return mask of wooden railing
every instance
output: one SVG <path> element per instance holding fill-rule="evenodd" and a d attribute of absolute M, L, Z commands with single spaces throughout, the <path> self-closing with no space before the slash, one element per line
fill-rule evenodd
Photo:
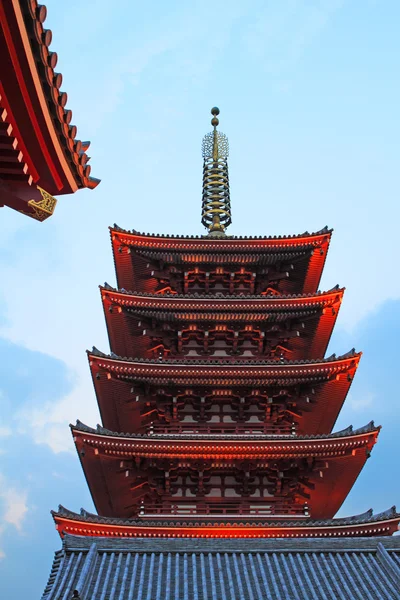
<path fill-rule="evenodd" d="M 151 504 L 146 504 L 140 507 L 139 516 L 161 516 L 165 517 L 172 516 L 231 516 L 251 516 L 255 517 L 260 516 L 292 516 L 305 517 L 309 516 L 309 510 L 308 505 L 293 504 L 289 505 L 279 500 L 272 498 L 271 501 L 255 502 L 248 503 L 230 502 L 225 499 L 221 502 L 206 503 L 202 502 L 167 504 L 169 503 Z"/>
<path fill-rule="evenodd" d="M 279 426 L 275 425 L 260 423 L 237 424 L 235 423 L 208 423 L 186 422 L 177 422 L 166 424 L 154 423 L 149 428 L 148 433 L 163 434 L 255 434 L 278 435 L 296 435 L 296 429 L 294 425 L 283 425 Z"/>

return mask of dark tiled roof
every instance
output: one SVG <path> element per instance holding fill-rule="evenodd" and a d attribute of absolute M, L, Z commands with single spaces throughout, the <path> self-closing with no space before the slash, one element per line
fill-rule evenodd
<path fill-rule="evenodd" d="M 317 528 L 330 526 L 334 527 L 375 523 L 395 518 L 400 516 L 397 512 L 395 505 L 389 509 L 380 513 L 374 514 L 372 508 L 362 514 L 346 517 L 320 520 L 310 519 L 293 519 L 280 521 L 276 519 L 268 521 L 264 518 L 259 519 L 252 517 L 251 522 L 248 517 L 242 522 L 250 526 L 259 524 L 263 526 L 276 527 L 313 527 Z M 52 511 L 53 516 L 61 516 L 66 518 L 84 522 L 108 524 L 120 526 L 122 525 L 127 526 L 137 524 L 144 526 L 147 525 L 179 526 L 177 525 L 194 526 L 201 525 L 203 520 L 207 524 L 213 521 L 219 521 L 218 517 L 207 516 L 202 519 L 197 515 L 195 522 L 189 520 L 185 521 L 179 521 L 175 520 L 171 521 L 166 520 L 162 522 L 148 519 L 133 519 L 106 517 L 94 514 L 82 509 L 78 514 L 59 504 L 58 511 Z M 235 522 L 239 525 L 240 521 Z"/>
<path fill-rule="evenodd" d="M 301 234 L 288 235 L 284 236 L 233 236 L 227 235 L 220 239 L 223 241 L 230 240 L 275 240 L 296 239 L 306 237 L 310 237 L 322 235 L 328 235 L 332 233 L 334 229 L 330 229 L 326 226 L 319 231 L 310 233 L 307 231 Z M 120 227 L 115 223 L 111 230 L 122 233 L 136 235 L 144 237 L 154 237 L 172 239 L 207 239 L 211 241 L 215 241 L 215 238 L 211 238 L 206 235 L 205 236 L 193 235 L 189 236 L 185 235 L 177 235 L 149 233 L 140 232 L 136 230 L 127 230 Z"/>
<path fill-rule="evenodd" d="M 245 440 L 247 439 L 252 441 L 283 440 L 295 442 L 305 440 L 334 439 L 351 435 L 353 436 L 380 430 L 380 426 L 375 426 L 374 421 L 370 421 L 369 423 L 362 427 L 355 429 L 351 425 L 340 431 L 328 434 L 294 436 L 290 434 L 272 434 L 268 435 L 260 433 L 248 434 L 229 434 L 225 433 L 221 434 L 216 433 L 204 434 L 187 433 L 183 434 L 153 433 L 154 434 L 128 433 L 114 432 L 107 429 L 98 424 L 95 429 L 77 420 L 76 425 L 70 425 L 72 430 L 101 435 L 114 437 L 150 440 L 184 439 L 197 440 L 205 439 L 229 441 L 230 440 Z"/>
<path fill-rule="evenodd" d="M 87 354 L 101 358 L 119 361 L 137 363 L 169 365 L 180 365 L 195 366 L 199 365 L 206 366 L 240 366 L 245 367 L 249 365 L 260 366 L 273 366 L 288 365 L 288 366 L 320 364 L 349 359 L 355 357 L 360 357 L 362 353 L 357 353 L 354 348 L 342 355 L 338 356 L 335 353 L 328 357 L 321 359 L 308 359 L 293 361 L 287 360 L 282 358 L 278 361 L 264 360 L 246 357 L 246 361 L 229 358 L 211 359 L 200 359 L 192 360 L 184 358 L 171 358 L 165 359 L 121 357 L 113 353 L 108 354 L 104 353 L 93 346 L 92 350 L 87 350 Z"/>
<path fill-rule="evenodd" d="M 325 291 L 318 291 L 314 293 L 298 294 L 260 294 L 256 295 L 240 294 L 234 295 L 219 293 L 200 293 L 172 294 L 166 293 L 162 295 L 155 293 L 139 292 L 122 289 L 118 289 L 105 282 L 103 286 L 99 286 L 100 290 L 104 290 L 128 296 L 139 296 L 145 298 L 153 298 L 159 300 L 209 300 L 218 301 L 241 300 L 245 301 L 254 300 L 281 300 L 302 299 L 306 300 L 318 297 L 322 297 L 331 294 L 343 292 L 346 288 L 341 288 L 338 284 L 329 290 Z"/>
<path fill-rule="evenodd" d="M 400 585 L 400 537 L 348 539 L 278 540 L 188 540 L 172 539 L 150 540 L 146 539 L 126 540 L 81 537 L 65 535 L 62 550 L 56 553 L 51 574 L 42 600 L 69 600 L 74 589 L 78 590 L 81 600 L 165 600 L 329 600 L 339 598 L 343 600 L 398 600 Z"/>

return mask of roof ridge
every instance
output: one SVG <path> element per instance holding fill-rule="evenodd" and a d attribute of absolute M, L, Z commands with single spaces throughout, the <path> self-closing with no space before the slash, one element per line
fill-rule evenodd
<path fill-rule="evenodd" d="M 141 358 L 123 357 L 111 352 L 108 354 L 101 351 L 93 345 L 92 350 L 86 350 L 88 356 L 92 356 L 124 362 L 147 364 L 156 364 L 166 366 L 170 366 L 182 364 L 186 366 L 219 366 L 223 367 L 232 366 L 277 366 L 298 366 L 311 365 L 321 363 L 338 362 L 355 357 L 361 357 L 362 352 L 356 352 L 355 348 L 342 355 L 338 356 L 334 353 L 328 357 L 317 359 L 305 359 L 294 361 L 287 360 L 282 358 L 276 361 L 255 359 L 247 357 L 245 361 L 230 358 L 214 359 L 202 359 L 190 360 L 170 358 Z"/>
<path fill-rule="evenodd" d="M 200 440 L 233 441 L 238 440 L 247 441 L 275 441 L 280 440 L 294 442 L 308 440 L 335 439 L 351 435 L 354 436 L 375 431 L 380 431 L 381 426 L 375 426 L 374 420 L 361 427 L 354 429 L 352 425 L 344 429 L 327 434 L 307 435 L 279 434 L 264 434 L 260 433 L 248 434 L 232 434 L 222 433 L 202 434 L 190 433 L 186 434 L 168 433 L 136 433 L 116 432 L 108 429 L 99 424 L 94 428 L 85 424 L 77 419 L 76 425 L 70 424 L 71 431 L 78 431 L 107 436 L 114 437 L 148 440 L 164 440 L 168 439 L 177 440 L 186 440 L 193 441 Z"/>
<path fill-rule="evenodd" d="M 315 293 L 297 294 L 254 294 L 250 295 L 244 294 L 201 294 L 197 292 L 184 294 L 162 294 L 143 292 L 131 290 L 127 290 L 124 288 L 115 288 L 106 282 L 102 285 L 99 285 L 99 289 L 102 290 L 121 294 L 129 296 L 130 295 L 138 296 L 146 298 L 164 300 L 176 299 L 183 300 L 187 299 L 210 300 L 247 300 L 251 299 L 266 300 L 307 299 L 332 294 L 332 293 L 345 291 L 346 287 L 340 287 L 339 284 L 328 290 L 319 290 Z"/>
<path fill-rule="evenodd" d="M 239 240 L 268 240 L 291 239 L 298 239 L 302 237 L 314 237 L 327 234 L 331 234 L 333 232 L 333 228 L 329 228 L 327 225 L 316 232 L 311 232 L 306 231 L 300 234 L 283 235 L 273 236 L 238 236 L 226 235 L 221 241 Z M 121 233 L 135 235 L 143 237 L 155 237 L 169 239 L 206 240 L 214 242 L 218 240 L 218 243 L 221 239 L 210 238 L 206 235 L 192 235 L 188 236 L 179 234 L 161 234 L 144 232 L 140 232 L 134 229 L 129 230 L 122 228 L 116 224 L 109 226 L 109 230 Z"/>
<path fill-rule="evenodd" d="M 272 527 L 289 527 L 295 525 L 311 527 L 350 525 L 381 521 L 390 519 L 400 517 L 400 513 L 397 513 L 396 506 L 393 506 L 385 511 L 375 514 L 372 509 L 359 514 L 346 517 L 338 517 L 330 519 L 299 519 L 295 517 L 279 521 L 271 519 L 256 519 L 252 522 L 248 522 L 245 515 L 242 520 L 251 525 L 268 525 Z M 139 518 L 122 518 L 102 516 L 92 513 L 81 508 L 80 513 L 70 510 L 60 504 L 57 511 L 51 510 L 53 518 L 59 516 L 77 520 L 114 525 L 132 525 L 153 523 L 159 526 L 178 525 L 177 521 L 169 521 L 167 516 L 163 522 Z M 192 521 L 191 520 L 183 521 L 186 525 L 195 527 L 201 525 L 202 517 L 199 515 L 197 519 Z M 204 515 L 203 520 L 210 524 L 210 519 L 214 519 L 208 515 Z M 221 525 L 218 517 L 214 517 L 215 522 L 211 522 L 212 525 Z M 226 525 L 226 521 L 222 524 Z"/>

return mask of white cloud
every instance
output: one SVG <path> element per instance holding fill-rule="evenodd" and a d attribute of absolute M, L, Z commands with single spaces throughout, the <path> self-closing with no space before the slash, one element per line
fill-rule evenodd
<path fill-rule="evenodd" d="M 24 518 L 28 511 L 27 500 L 27 491 L 20 492 L 14 488 L 9 488 L 4 492 L 0 492 L 0 498 L 2 498 L 5 503 L 5 510 L 3 516 L 4 522 L 14 526 L 17 530 L 21 532 Z"/>
<path fill-rule="evenodd" d="M 26 490 L 18 489 L 9 483 L 5 476 L 0 473 L 0 541 L 2 540 L 9 526 L 15 527 L 19 533 L 22 533 L 25 518 L 28 511 L 28 506 L 27 502 L 28 498 L 28 494 Z M 5 551 L 0 547 L 0 559 L 5 558 Z"/>
<path fill-rule="evenodd" d="M 99 419 L 89 373 L 85 372 L 84 376 L 78 382 L 72 392 L 56 402 L 50 402 L 43 406 L 39 404 L 22 409 L 15 415 L 19 433 L 32 435 L 34 443 L 48 445 L 54 453 L 67 452 L 74 452 L 74 447 L 68 423 L 75 423 L 77 416 L 82 421 L 90 425 L 97 423 Z"/>

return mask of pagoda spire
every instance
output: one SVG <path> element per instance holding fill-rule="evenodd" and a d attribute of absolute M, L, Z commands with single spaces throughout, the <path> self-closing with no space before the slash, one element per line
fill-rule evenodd
<path fill-rule="evenodd" d="M 231 222 L 230 192 L 229 187 L 228 163 L 229 145 L 227 136 L 217 129 L 219 122 L 218 116 L 220 111 L 216 106 L 211 109 L 213 131 L 205 135 L 202 142 L 203 168 L 202 218 L 202 223 L 209 231 L 209 236 L 217 237 L 221 237 L 225 236 L 225 230 Z"/>

